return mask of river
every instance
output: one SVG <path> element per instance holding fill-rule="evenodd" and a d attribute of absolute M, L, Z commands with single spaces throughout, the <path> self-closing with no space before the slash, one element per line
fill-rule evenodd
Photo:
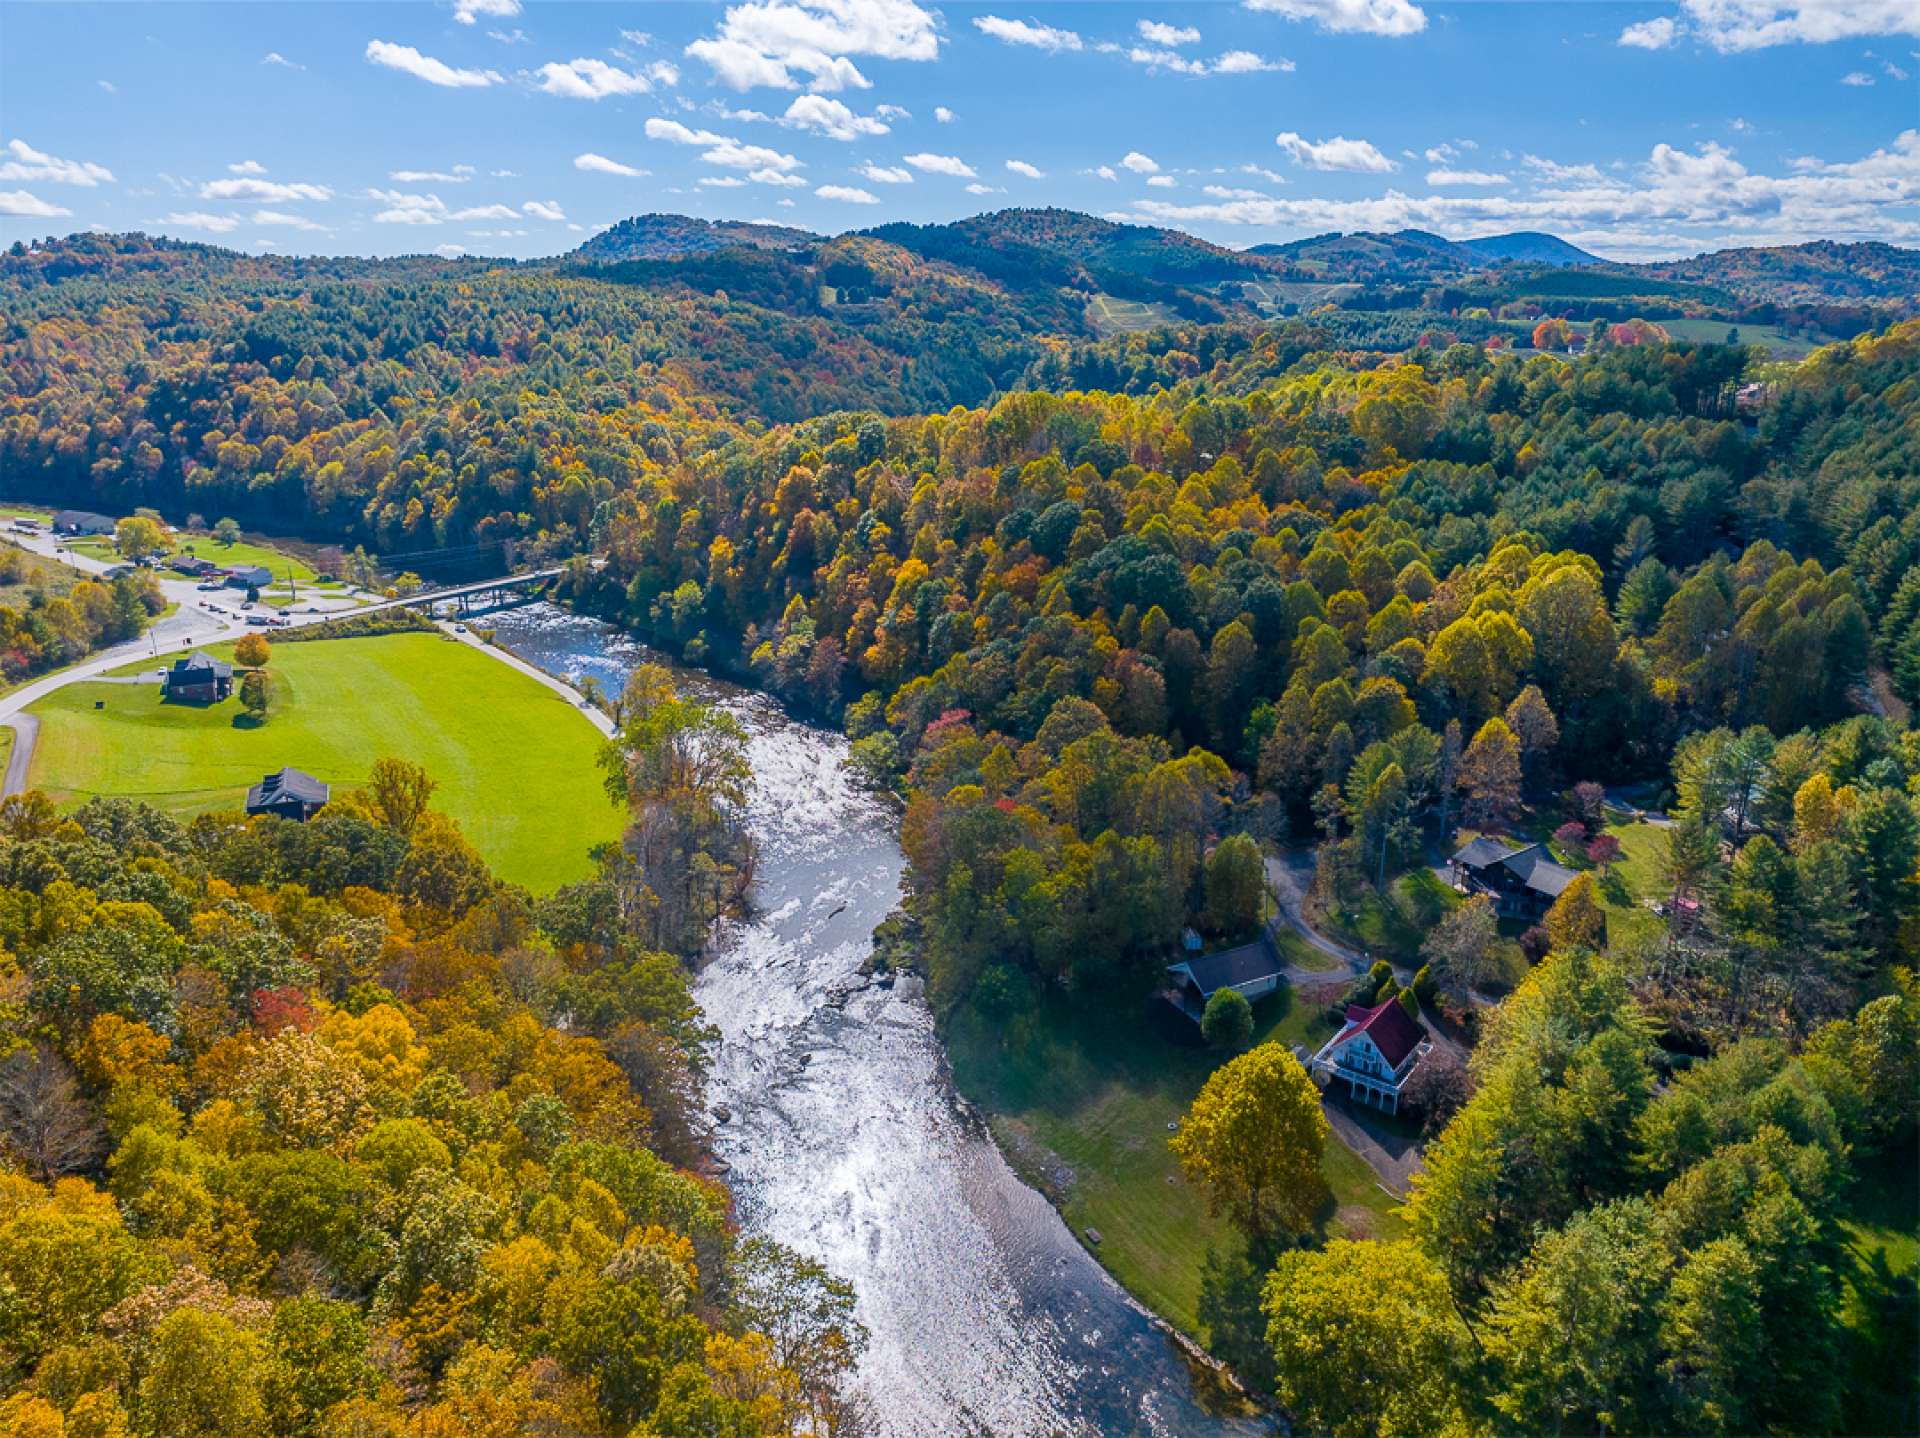
<path fill-rule="evenodd" d="M 730 708 L 748 728 L 755 785 L 749 820 L 762 850 L 752 916 L 734 925 L 695 983 L 698 1000 L 723 1036 L 709 1086 L 710 1104 L 730 1114 L 715 1136 L 745 1226 L 817 1259 L 854 1284 L 858 1315 L 873 1335 L 856 1378 L 875 1434 L 893 1438 L 1256 1434 L 1267 1428 L 1210 1417 L 1196 1400 L 1184 1357 L 1072 1237 L 1050 1204 L 1013 1174 L 981 1122 L 953 1094 L 935 1027 L 912 978 L 886 989 L 860 980 L 873 929 L 896 905 L 903 866 L 894 809 L 850 782 L 842 736 L 794 721 L 766 696 L 684 672 L 683 683 Z M 498 639 L 526 660 L 563 677 L 589 672 L 614 691 L 648 652 L 618 630 L 543 604 L 490 617 Z"/>

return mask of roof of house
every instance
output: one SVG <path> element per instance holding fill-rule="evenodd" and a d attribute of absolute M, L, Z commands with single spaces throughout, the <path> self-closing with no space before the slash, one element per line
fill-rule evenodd
<path fill-rule="evenodd" d="M 115 527 L 116 521 L 111 517 L 97 512 L 68 509 L 59 511 L 55 514 L 53 522 L 56 527 L 70 527 L 84 525 L 105 525 L 110 528 Z"/>
<path fill-rule="evenodd" d="M 1195 956 L 1169 966 L 1169 972 L 1186 974 L 1206 998 L 1219 989 L 1248 984 L 1277 976 L 1284 968 L 1265 944 L 1253 943 L 1209 955 Z"/>
<path fill-rule="evenodd" d="M 232 666 L 208 655 L 197 652 L 175 660 L 170 671 L 169 679 L 190 682 L 207 682 L 208 680 L 232 676 Z"/>
<path fill-rule="evenodd" d="M 1426 1039 L 1426 1031 L 1420 1023 L 1408 1015 L 1395 996 L 1373 1007 L 1349 1005 L 1346 1016 L 1347 1029 L 1334 1039 L 1334 1045 L 1346 1042 L 1362 1033 L 1366 1034 L 1390 1066 L 1395 1068 Z"/>
<path fill-rule="evenodd" d="M 241 565 L 230 568 L 227 572 L 232 578 L 261 585 L 271 582 L 273 572 L 265 566 L 253 565 Z"/>
<path fill-rule="evenodd" d="M 260 783 L 249 789 L 246 803 L 249 810 L 295 801 L 305 805 L 325 805 L 330 797 L 330 786 L 293 767 L 286 767 L 276 773 L 265 775 Z"/>
<path fill-rule="evenodd" d="M 1498 866 L 1506 869 L 1527 888 L 1556 899 L 1575 876 L 1575 872 L 1553 861 L 1543 845 L 1536 843 L 1521 847 L 1512 847 L 1495 838 L 1483 836 L 1470 842 L 1453 855 L 1452 863 L 1476 870 L 1483 870 Z"/>

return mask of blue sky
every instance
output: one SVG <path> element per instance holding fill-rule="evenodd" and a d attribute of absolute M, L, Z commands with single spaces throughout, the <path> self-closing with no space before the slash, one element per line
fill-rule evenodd
<path fill-rule="evenodd" d="M 1608 256 L 1645 259 L 1732 244 L 1875 238 L 1920 245 L 1920 0 L 1661 0 L 1643 4 L 1378 0 L 939 6 L 908 0 L 751 0 L 731 5 L 445 0 L 441 3 L 0 4 L 0 241 L 96 228 L 163 233 L 256 251 L 386 254 L 438 251 L 526 257 L 561 252 L 619 218 L 652 210 L 775 221 L 833 233 L 892 220 L 942 221 L 1008 205 L 1056 205 L 1187 230 L 1235 247 L 1327 231 L 1417 226 L 1460 237 L 1518 228 L 1551 230 Z"/>

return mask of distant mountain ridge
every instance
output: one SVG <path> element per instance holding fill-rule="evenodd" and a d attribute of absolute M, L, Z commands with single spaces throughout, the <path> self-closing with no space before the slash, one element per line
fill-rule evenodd
<path fill-rule="evenodd" d="M 1426 231 L 1409 229 L 1391 232 L 1333 232 L 1289 242 L 1255 245 L 1247 252 L 1283 262 L 1317 278 L 1358 280 L 1404 280 L 1469 274 L 1510 262 L 1554 267 L 1601 266 L 1609 262 L 1552 235 L 1539 232 L 1513 232 L 1457 241 Z"/>
<path fill-rule="evenodd" d="M 707 220 L 669 213 L 650 213 L 623 220 L 590 238 L 565 258 L 596 263 L 639 259 L 665 260 L 729 249 L 801 250 L 823 242 L 825 237 L 801 229 L 765 223 Z"/>

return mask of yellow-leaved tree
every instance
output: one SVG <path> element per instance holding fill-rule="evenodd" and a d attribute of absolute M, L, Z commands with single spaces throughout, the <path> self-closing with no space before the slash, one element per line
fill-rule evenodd
<path fill-rule="evenodd" d="M 1328 1126 L 1316 1087 L 1299 1062 L 1281 1044 L 1268 1042 L 1221 1066 L 1206 1082 L 1170 1144 L 1186 1175 L 1206 1188 L 1213 1212 L 1226 1214 L 1249 1238 L 1260 1243 L 1306 1231 L 1327 1190 L 1320 1163 Z"/>

